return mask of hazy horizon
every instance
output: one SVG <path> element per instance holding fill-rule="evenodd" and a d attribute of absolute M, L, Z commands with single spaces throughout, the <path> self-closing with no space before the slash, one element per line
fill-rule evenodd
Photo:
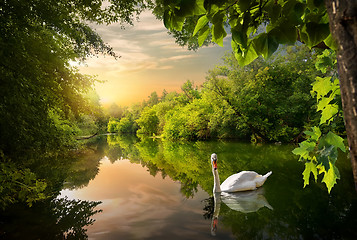
<path fill-rule="evenodd" d="M 134 26 L 127 26 L 123 30 L 120 24 L 102 25 L 93 26 L 98 34 L 103 38 L 104 42 L 109 44 L 120 58 L 116 60 L 110 56 L 101 56 L 88 58 L 85 63 L 79 66 L 80 72 L 84 74 L 95 75 L 97 79 L 105 82 L 96 84 L 95 88 L 100 97 L 103 106 L 110 106 L 113 102 L 120 106 L 129 106 L 134 103 L 146 100 L 151 93 L 155 91 L 160 95 L 164 89 L 169 92 L 174 91 L 179 91 L 182 84 L 188 80 L 192 81 L 197 85 L 202 84 L 208 71 L 218 64 L 226 51 L 231 49 L 230 42 L 230 37 L 225 39 L 223 48 L 216 45 L 201 48 L 197 51 L 190 51 L 176 44 L 174 38 L 168 34 L 164 24 L 149 12 L 141 13 L 139 22 L 134 22 Z"/>

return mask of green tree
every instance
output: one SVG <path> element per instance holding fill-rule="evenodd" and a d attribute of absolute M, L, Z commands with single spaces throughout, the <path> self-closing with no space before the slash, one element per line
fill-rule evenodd
<path fill-rule="evenodd" d="M 137 123 L 139 127 L 139 129 L 137 133 L 141 134 L 152 135 L 150 136 L 158 134 L 158 130 L 159 120 L 156 114 L 156 112 L 154 108 L 146 108 L 141 114 L 140 118 L 136 120 Z"/>
<path fill-rule="evenodd" d="M 200 93 L 197 86 L 195 86 L 193 81 L 188 80 L 181 86 L 182 94 L 182 98 L 184 102 L 189 102 L 194 100 L 200 98 Z"/>
<path fill-rule="evenodd" d="M 163 129 L 163 136 L 166 138 L 176 140 L 192 140 L 209 138 L 210 136 L 209 123 L 211 114 L 213 114 L 213 110 L 210 104 L 203 99 L 194 99 L 192 102 L 184 106 L 179 105 L 170 111 L 165 115 L 166 119 L 166 123 Z"/>
<path fill-rule="evenodd" d="M 153 91 L 149 97 L 149 100 L 147 102 L 148 106 L 152 107 L 152 106 L 156 105 L 159 101 L 159 99 L 158 95 L 156 91 L 154 91 L 154 93 Z"/>
<path fill-rule="evenodd" d="M 212 1 L 197 0 L 191 1 L 164 2 L 164 24 L 169 29 L 182 30 L 185 20 L 194 16 L 199 16 L 193 34 L 198 34 L 198 39 L 200 46 L 211 32 L 213 41 L 219 45 L 223 46 L 223 40 L 227 35 L 224 25 L 228 22 L 232 37 L 231 45 L 239 64 L 246 65 L 250 63 L 260 55 L 267 59 L 275 52 L 280 44 L 293 44 L 297 41 L 301 41 L 309 47 L 315 47 L 330 48 L 337 51 L 339 77 L 346 129 L 355 181 L 357 186 L 357 120 L 355 112 L 357 108 L 357 96 L 355 92 L 357 85 L 357 56 L 353 53 L 357 52 L 356 33 L 356 21 L 352 21 L 356 16 L 357 2 L 352 0 L 337 1 L 332 0 L 320 1 L 282 0 L 252 1 L 248 0 Z"/>
<path fill-rule="evenodd" d="M 122 118 L 126 110 L 127 110 L 126 107 L 123 107 L 119 106 L 115 103 L 111 104 L 108 110 L 107 109 L 109 117 L 118 118 L 118 119 Z"/>
<path fill-rule="evenodd" d="M 63 134 L 69 134 L 56 125 L 54 118 L 62 120 L 71 119 L 86 110 L 86 101 L 84 95 L 91 87 L 96 79 L 80 74 L 76 68 L 72 67 L 69 63 L 74 60 L 84 60 L 87 56 L 101 53 L 116 56 L 111 47 L 105 44 L 100 37 L 89 27 L 88 22 L 107 23 L 118 21 L 131 23 L 134 15 L 141 12 L 146 5 L 143 1 L 119 2 L 110 0 L 109 4 L 103 5 L 103 1 L 14 1 L 0 2 L 0 31 L 1 35 L 0 44 L 1 48 L 0 55 L 1 59 L 0 70 L 1 81 L 0 86 L 0 111 L 2 115 L 0 122 L 1 135 L 0 140 L 0 147 L 5 154 L 21 156 L 24 151 L 46 151 L 50 149 L 57 149 L 62 144 Z"/>
<path fill-rule="evenodd" d="M 25 170 L 31 164 L 28 155 L 48 155 L 76 146 L 75 137 L 78 132 L 76 122 L 82 115 L 91 115 L 95 109 L 86 96 L 92 88 L 96 78 L 82 74 L 69 63 L 73 61 L 83 60 L 90 55 L 105 54 L 117 57 L 113 51 L 89 25 L 90 23 L 107 24 L 114 22 L 127 23 L 131 24 L 134 17 L 147 7 L 148 1 L 121 1 L 51 0 L 47 1 L 35 0 L 10 0 L 0 2 L 0 79 L 0 151 L 6 156 L 0 160 L 8 159 L 16 164 L 12 171 L 7 171 L 5 165 L 1 164 L 0 173 L 6 173 L 14 180 L 22 179 L 22 184 L 26 179 L 16 177 L 11 172 L 25 173 L 24 177 L 33 175 Z"/>
<path fill-rule="evenodd" d="M 248 128 L 254 140 L 265 141 L 274 141 L 289 142 L 299 137 L 309 119 L 313 118 L 315 114 L 313 108 L 314 102 L 310 94 L 310 85 L 315 77 L 314 66 L 314 57 L 304 46 L 284 48 L 270 60 L 266 62 L 261 59 L 257 59 L 251 64 L 241 68 L 233 55 L 227 55 L 224 59 L 225 64 L 210 71 L 204 84 L 204 94 L 211 94 L 219 100 L 227 105 L 230 110 L 235 116 L 236 127 L 241 131 Z"/>

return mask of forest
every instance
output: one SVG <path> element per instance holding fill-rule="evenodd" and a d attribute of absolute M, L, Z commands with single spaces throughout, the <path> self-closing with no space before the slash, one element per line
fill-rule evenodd
<path fill-rule="evenodd" d="M 257 1 L 239 1 L 237 7 L 226 6 L 219 1 L 191 1 L 195 6 L 192 11 L 184 11 L 190 8 L 188 1 L 111 1 L 107 7 L 102 7 L 103 1 L 48 0 L 15 1 L 11 0 L 0 2 L 0 57 L 0 113 L 0 208 L 19 202 L 24 202 L 31 206 L 34 202 L 55 196 L 61 189 L 65 176 L 48 176 L 48 171 L 59 156 L 81 151 L 80 139 L 100 133 L 132 133 L 171 140 L 241 139 L 254 142 L 299 143 L 294 151 L 305 164 L 304 185 L 309 183 L 310 172 L 317 179 L 317 174 L 324 174 L 324 180 L 330 191 L 339 176 L 338 171 L 334 165 L 339 150 L 346 151 L 343 138 L 351 136 L 349 128 L 346 132 L 342 116 L 342 108 L 346 109 L 341 100 L 347 94 L 340 94 L 336 49 L 328 27 L 328 10 L 323 3 L 308 1 L 276 1 L 267 1 L 263 5 Z M 223 24 L 232 26 L 232 53 L 227 53 L 222 64 L 210 70 L 202 86 L 195 85 L 195 79 L 188 80 L 181 86 L 182 92 L 154 92 L 143 102 L 127 107 L 114 105 L 106 110 L 101 107 L 98 96 L 94 89 L 95 77 L 81 74 L 77 68 L 70 65 L 71 61 L 84 61 L 87 57 L 102 54 L 120 58 L 87 23 L 109 24 L 116 22 L 132 24 L 136 16 L 145 10 L 151 10 L 163 23 L 179 43 L 191 49 L 214 42 L 219 45 L 227 35 Z M 255 40 L 249 40 L 249 36 L 264 22 L 269 24 L 268 31 L 255 36 Z M 286 16 L 291 16 L 286 27 L 281 23 Z M 281 29 L 295 33 L 282 36 Z M 314 48 L 321 42 L 325 43 L 323 48 Z M 228 11 L 235 11 L 244 15 L 236 15 Z M 235 1 L 227 1 L 230 5 L 235 6 Z"/>
<path fill-rule="evenodd" d="M 324 77 L 336 74 L 336 69 L 332 67 L 324 73 L 317 71 L 315 66 L 319 61 L 319 55 L 317 51 L 311 52 L 307 46 L 284 47 L 266 62 L 261 58 L 255 60 L 251 65 L 240 67 L 232 53 L 227 53 L 223 60 L 224 64 L 217 66 L 209 71 L 202 86 L 195 86 L 194 81 L 187 80 L 181 87 L 181 93 L 163 91 L 161 97 L 154 91 L 145 102 L 136 104 L 136 108 L 126 109 L 119 117 L 111 117 L 108 124 L 108 132 L 115 133 L 133 133 L 173 140 L 187 140 L 222 139 L 232 138 L 246 140 L 254 142 L 272 142 L 289 143 L 301 141 L 303 132 L 316 124 L 320 121 L 320 114 L 316 112 L 317 108 L 317 99 L 310 94 L 315 77 Z M 331 128 L 341 135 L 345 134 L 342 119 L 337 117 Z"/>

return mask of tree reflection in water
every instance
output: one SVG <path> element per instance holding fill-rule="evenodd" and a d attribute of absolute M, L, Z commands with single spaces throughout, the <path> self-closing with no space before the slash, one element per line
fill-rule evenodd
<path fill-rule="evenodd" d="M 339 160 L 341 179 L 329 196 L 321 184 L 314 184 L 304 189 L 301 176 L 302 166 L 291 152 L 294 146 L 282 145 L 257 145 L 235 142 L 194 142 L 189 143 L 171 142 L 149 139 L 138 139 L 112 135 L 97 142 L 92 140 L 86 154 L 72 158 L 66 161 L 56 161 L 57 165 L 43 160 L 37 171 L 41 178 L 50 179 L 54 200 L 37 204 L 30 209 L 20 205 L 13 206 L 6 212 L 0 212 L 0 239 L 65 239 L 86 238 L 85 227 L 93 223 L 92 217 L 101 210 L 96 210 L 100 203 L 56 198 L 56 193 L 61 190 L 65 181 L 68 189 L 83 188 L 98 172 L 99 162 L 105 155 L 112 162 L 124 159 L 147 168 L 150 174 L 154 176 L 161 175 L 162 178 L 169 178 L 180 183 L 182 196 L 198 201 L 203 199 L 197 199 L 197 191 L 204 190 L 208 195 L 212 195 L 213 181 L 210 162 L 210 154 L 214 151 L 220 154 L 222 180 L 235 172 L 246 169 L 253 169 L 261 173 L 268 169 L 273 171 L 274 175 L 264 187 L 265 194 L 256 194 L 257 203 L 252 204 L 252 200 L 246 200 L 248 196 L 215 196 L 204 200 L 204 218 L 214 220 L 207 222 L 207 235 L 210 231 L 208 225 L 212 225 L 212 232 L 217 234 L 216 239 L 238 238 L 243 239 L 305 239 L 313 236 L 319 239 L 357 239 L 354 227 L 357 223 L 357 199 L 353 184 L 349 177 L 351 173 L 350 165 L 347 158 Z M 237 202 L 237 197 L 241 203 L 231 208 L 229 202 Z M 275 210 L 269 209 L 271 204 Z"/>
<path fill-rule="evenodd" d="M 99 170 L 99 161 L 104 157 L 103 141 L 106 147 L 106 138 L 98 138 L 94 141 L 88 141 L 88 147 L 83 151 L 75 152 L 69 155 L 64 155 L 53 156 L 49 159 L 40 154 L 35 157 L 29 158 L 27 164 L 36 174 L 40 178 L 45 179 L 48 187 L 46 195 L 50 197 L 47 200 L 36 203 L 30 209 L 25 203 L 12 205 L 5 210 L 0 210 L 0 239 L 78 239 L 87 239 L 85 227 L 91 225 L 94 221 L 93 216 L 102 211 L 97 209 L 98 205 L 102 202 L 74 200 L 65 199 L 56 197 L 64 187 L 71 189 L 75 189 L 83 187 L 87 185 L 89 181 L 95 177 Z"/>
<path fill-rule="evenodd" d="M 54 240 L 59 239 L 87 239 L 86 231 L 85 227 L 93 224 L 95 220 L 91 218 L 102 210 L 95 209 L 101 202 L 75 200 L 68 200 L 67 197 L 50 201 L 39 203 L 30 208 L 24 205 L 19 205 L 11 206 L 7 211 L 0 214 L 0 239 L 24 239 L 28 240 L 35 239 L 50 239 Z"/>

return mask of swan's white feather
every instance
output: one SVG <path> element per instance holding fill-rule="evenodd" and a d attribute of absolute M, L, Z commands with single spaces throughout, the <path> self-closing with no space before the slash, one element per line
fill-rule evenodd
<path fill-rule="evenodd" d="M 267 174 L 263 176 L 253 171 L 241 171 L 241 172 L 234 174 L 230 176 L 220 185 L 222 193 L 223 192 L 230 192 L 243 191 L 254 190 L 258 187 L 262 186 L 266 179 L 271 173 L 270 172 Z"/>

